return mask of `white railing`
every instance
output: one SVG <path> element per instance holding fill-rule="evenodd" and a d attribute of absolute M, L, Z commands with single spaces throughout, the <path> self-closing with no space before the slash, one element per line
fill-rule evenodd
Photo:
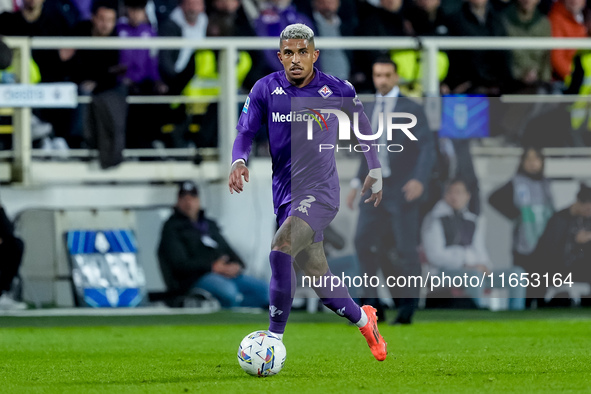
<path fill-rule="evenodd" d="M 232 143 L 236 133 L 235 128 L 238 116 L 238 90 L 235 67 L 239 50 L 274 49 L 278 46 L 278 38 L 208 38 L 202 40 L 158 37 L 150 39 L 118 38 L 81 38 L 41 37 L 35 38 L 5 37 L 7 44 L 16 49 L 16 54 L 20 59 L 20 82 L 28 83 L 28 68 L 32 49 L 58 49 L 62 48 L 85 49 L 138 49 L 142 48 L 157 49 L 176 49 L 189 47 L 196 49 L 212 49 L 220 51 L 220 65 L 221 95 L 216 99 L 219 103 L 219 137 L 219 152 L 218 159 L 219 173 L 225 173 L 229 168 Z M 591 49 L 591 40 L 579 38 L 416 38 L 349 37 L 347 38 L 316 38 L 316 44 L 319 49 L 339 49 L 344 48 L 353 50 L 392 49 L 419 49 L 424 53 L 421 57 L 423 72 L 423 88 L 426 96 L 437 96 L 439 92 L 439 85 L 436 60 L 438 51 L 457 49 L 461 50 L 480 49 L 500 50 L 505 49 Z M 15 109 L 13 145 L 12 181 L 27 184 L 31 182 L 31 171 L 33 152 L 31 148 L 31 108 L 26 108 Z M 191 98 L 182 96 L 161 96 L 153 97 L 129 96 L 128 103 L 160 103 L 210 101 L 209 98 Z M 521 97 L 503 97 L 504 101 L 517 102 L 525 99 Z"/>

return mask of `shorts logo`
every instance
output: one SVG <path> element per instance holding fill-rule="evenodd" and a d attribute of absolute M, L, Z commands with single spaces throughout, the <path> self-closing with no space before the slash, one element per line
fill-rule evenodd
<path fill-rule="evenodd" d="M 283 311 L 278 309 L 276 306 L 272 305 L 269 308 L 270 313 L 271 317 L 273 317 L 281 315 L 283 312 Z"/>
<path fill-rule="evenodd" d="M 243 107 L 242 112 L 246 114 L 247 114 L 250 101 L 250 97 L 248 96 Z"/>
<path fill-rule="evenodd" d="M 308 217 L 308 208 L 310 208 L 312 203 L 316 200 L 314 196 L 308 195 L 306 199 L 300 201 L 299 205 L 295 210 L 303 213 L 307 215 Z"/>
<path fill-rule="evenodd" d="M 319 88 L 318 92 L 322 97 L 326 99 L 327 98 L 333 94 L 332 90 L 326 85 L 325 85 L 320 89 Z"/>

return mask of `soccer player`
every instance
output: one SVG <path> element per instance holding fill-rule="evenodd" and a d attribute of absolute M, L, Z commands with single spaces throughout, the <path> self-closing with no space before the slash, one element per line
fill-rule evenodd
<path fill-rule="evenodd" d="M 334 151 L 318 153 L 318 149 L 307 149 L 292 141 L 303 133 L 292 133 L 292 128 L 298 125 L 290 120 L 297 111 L 292 111 L 292 99 L 303 98 L 328 99 L 326 105 L 352 115 L 357 112 L 359 123 L 359 133 L 372 134 L 370 124 L 351 84 L 321 72 L 314 67 L 320 52 L 315 48 L 313 31 L 304 24 L 293 24 L 286 27 L 280 35 L 280 50 L 277 55 L 284 68 L 257 81 L 247 99 L 237 126 L 238 134 L 232 150 L 233 163 L 229 179 L 230 193 L 244 191 L 243 180 L 249 182 L 249 171 L 246 165 L 254 136 L 264 122 L 268 125 L 269 141 L 273 167 L 273 200 L 279 228 L 273 239 L 270 260 L 272 274 L 270 284 L 270 332 L 282 338 L 291 308 L 296 285 L 293 263 L 295 259 L 306 275 L 314 278 L 314 290 L 327 307 L 359 327 L 376 359 L 383 362 L 387 355 L 387 345 L 377 328 L 376 309 L 369 305 L 359 307 L 351 298 L 344 283 L 334 287 L 330 270 L 322 247 L 323 231 L 338 213 L 340 191 Z M 365 153 L 368 163 L 369 173 L 364 182 L 362 194 L 371 189 L 371 196 L 364 201 L 377 207 L 381 200 L 381 171 L 376 152 L 370 149 Z M 336 127 L 328 127 L 316 135 L 324 142 L 336 142 Z M 328 117 L 322 121 L 335 126 L 336 116 Z"/>

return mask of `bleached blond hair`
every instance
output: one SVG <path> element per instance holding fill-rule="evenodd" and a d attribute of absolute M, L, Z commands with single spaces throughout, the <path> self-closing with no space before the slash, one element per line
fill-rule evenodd
<path fill-rule="evenodd" d="M 280 47 L 284 40 L 293 39 L 304 39 L 314 46 L 314 33 L 312 29 L 304 24 L 298 23 L 289 25 L 281 32 L 280 37 Z"/>

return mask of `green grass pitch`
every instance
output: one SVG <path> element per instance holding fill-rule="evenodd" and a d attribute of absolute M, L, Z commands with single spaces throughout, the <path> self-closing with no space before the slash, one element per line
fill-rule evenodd
<path fill-rule="evenodd" d="M 534 392 L 591 392 L 591 309 L 579 309 L 527 311 L 518 313 L 473 311 L 419 311 L 412 326 L 379 326 L 389 345 L 388 359 L 381 363 L 374 360 L 363 338 L 355 327 L 330 314 L 292 313 L 284 341 L 288 352 L 285 367 L 279 375 L 267 378 L 256 378 L 246 375 L 237 364 L 236 355 L 239 342 L 248 332 L 266 328 L 267 316 L 225 312 L 202 316 L 42 318 L 0 317 L 0 393 L 44 392 L 49 393 L 114 393 L 143 392 L 181 393 L 190 392 L 219 393 L 298 393 L 305 392 L 316 393 L 495 392 L 529 393 Z"/>

